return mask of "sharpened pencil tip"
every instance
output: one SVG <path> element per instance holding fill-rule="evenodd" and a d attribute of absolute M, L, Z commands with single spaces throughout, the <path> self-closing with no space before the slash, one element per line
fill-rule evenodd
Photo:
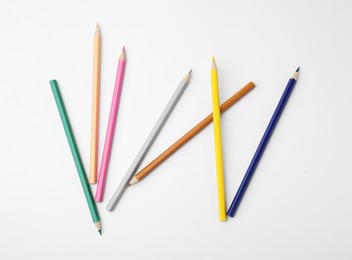
<path fill-rule="evenodd" d="M 298 67 L 291 77 L 293 79 L 297 80 L 298 78 L 300 67 Z"/>
<path fill-rule="evenodd" d="M 211 70 L 217 70 L 217 67 L 214 56 L 212 56 Z"/>
<path fill-rule="evenodd" d="M 192 69 L 184 76 L 183 80 L 187 81 L 188 83 L 190 81 L 191 73 Z"/>
<path fill-rule="evenodd" d="M 102 236 L 102 231 L 100 230 L 98 230 L 101 236 Z"/>
<path fill-rule="evenodd" d="M 125 62 L 126 58 L 125 47 L 124 45 L 119 58 L 121 60 L 124 60 Z"/>
<path fill-rule="evenodd" d="M 98 22 L 97 21 L 96 28 L 95 32 L 94 37 L 100 37 L 100 30 Z"/>
<path fill-rule="evenodd" d="M 189 72 L 190 75 L 192 72 L 192 68 Z"/>

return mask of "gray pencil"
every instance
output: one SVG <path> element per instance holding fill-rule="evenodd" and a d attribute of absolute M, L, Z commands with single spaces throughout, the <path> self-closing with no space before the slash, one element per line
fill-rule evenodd
<path fill-rule="evenodd" d="M 108 204 L 106 208 L 109 211 L 113 211 L 124 193 L 129 184 L 152 145 L 156 139 L 162 128 L 182 95 L 190 80 L 191 73 L 191 69 L 188 74 L 183 78 L 170 100 L 150 133 L 138 154 L 134 160 L 126 174 L 115 192 L 112 198 Z"/>

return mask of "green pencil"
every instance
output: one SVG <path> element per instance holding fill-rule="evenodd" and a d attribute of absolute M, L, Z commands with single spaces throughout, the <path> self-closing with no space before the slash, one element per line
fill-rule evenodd
<path fill-rule="evenodd" d="M 100 234 L 101 234 L 101 223 L 97 208 L 89 186 L 87 178 L 81 159 L 77 145 L 74 136 L 69 120 L 64 104 L 58 85 L 56 80 L 51 80 L 50 83 L 51 87 L 61 119 L 64 128 L 74 160 L 82 186 L 87 202 L 93 221 Z"/>

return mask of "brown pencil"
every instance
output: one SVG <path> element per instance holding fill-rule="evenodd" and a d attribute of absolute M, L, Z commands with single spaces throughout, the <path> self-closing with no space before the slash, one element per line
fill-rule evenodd
<path fill-rule="evenodd" d="M 152 171 L 168 158 L 179 149 L 186 143 L 205 128 L 208 125 L 213 121 L 213 114 L 211 113 L 199 123 L 178 140 L 155 159 L 135 175 L 129 184 L 132 185 L 141 180 Z M 252 90 L 255 86 L 253 82 L 250 82 L 240 90 L 226 101 L 220 106 L 220 112 L 222 113 L 224 112 L 243 97 Z"/>

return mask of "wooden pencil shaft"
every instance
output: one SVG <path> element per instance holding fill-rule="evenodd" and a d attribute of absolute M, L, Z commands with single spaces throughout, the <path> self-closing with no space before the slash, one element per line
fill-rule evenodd
<path fill-rule="evenodd" d="M 218 203 L 219 221 L 226 221 L 227 218 L 226 213 L 226 205 L 225 186 L 224 175 L 223 171 L 222 140 L 221 128 L 220 107 L 219 94 L 218 79 L 218 75 L 216 65 L 213 57 L 211 72 L 210 70 L 211 82 L 212 97 L 213 115 L 214 141 L 215 147 L 216 169 L 217 188 L 218 196 Z"/>
<path fill-rule="evenodd" d="M 177 141 L 161 154 L 144 168 L 135 175 L 135 178 L 139 181 L 145 177 L 166 160 L 174 153 L 195 136 L 200 132 L 213 121 L 213 114 L 211 113 L 194 127 L 184 135 Z M 253 82 L 250 82 L 247 84 L 235 94 L 226 101 L 220 106 L 220 112 L 222 113 L 229 109 L 233 105 L 253 89 L 255 86 Z"/>
<path fill-rule="evenodd" d="M 65 132 L 66 136 L 68 140 L 71 151 L 76 167 L 80 180 L 85 196 L 92 218 L 95 223 L 100 221 L 100 219 L 96 205 L 91 192 L 83 165 L 71 126 L 64 104 L 58 85 L 55 79 L 50 82 L 51 87 L 56 103 Z"/>
<path fill-rule="evenodd" d="M 117 118 L 122 90 L 124 76 L 126 64 L 126 59 L 125 48 L 123 47 L 122 51 L 119 58 L 117 69 L 113 94 L 110 109 L 109 117 L 104 146 L 103 149 L 102 156 L 97 184 L 95 199 L 96 202 L 102 202 L 104 197 L 105 187 L 108 171 L 109 162 L 110 162 L 112 148 L 114 137 Z"/>
<path fill-rule="evenodd" d="M 101 56 L 101 39 L 99 29 L 97 25 L 94 39 L 93 56 L 93 71 L 92 94 L 92 108 L 91 131 L 91 136 L 90 159 L 90 164 L 89 183 L 94 184 L 97 182 L 98 155 L 99 126 L 99 111 L 100 89 L 100 78 Z"/>
<path fill-rule="evenodd" d="M 188 80 L 183 79 L 179 85 L 156 123 L 153 128 L 139 152 L 124 177 L 106 208 L 109 211 L 113 211 L 118 203 L 136 172 L 158 135 L 176 105 L 178 101 L 181 97 L 187 86 L 189 82 L 189 72 L 188 76 Z"/>
<path fill-rule="evenodd" d="M 248 187 L 258 165 L 269 141 L 281 116 L 282 113 L 295 86 L 298 77 L 299 67 L 297 69 L 287 84 L 285 89 L 273 114 L 265 131 L 256 151 L 239 187 L 233 200 L 227 212 L 227 216 L 233 217 L 237 211 L 240 204 Z"/>

